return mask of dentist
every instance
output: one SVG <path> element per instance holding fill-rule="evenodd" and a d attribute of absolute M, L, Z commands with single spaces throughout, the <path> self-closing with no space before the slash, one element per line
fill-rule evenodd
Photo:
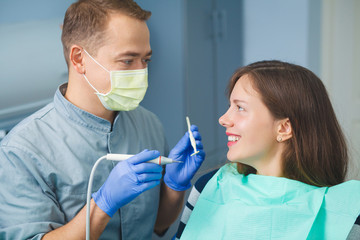
<path fill-rule="evenodd" d="M 139 105 L 146 92 L 148 72 L 147 67 L 152 55 L 149 32 L 146 22 L 151 13 L 142 9 L 132 0 L 80 0 L 69 7 L 65 16 L 62 35 L 62 42 L 69 73 L 68 83 L 61 85 L 56 92 L 53 102 L 18 124 L 3 140 L 0 147 L 0 239 L 85 239 L 85 208 L 87 184 L 92 166 L 99 157 L 109 153 L 138 154 L 126 161 L 118 162 L 107 161 L 99 165 L 93 184 L 93 193 L 90 207 L 91 235 L 92 239 L 151 239 L 152 233 L 163 234 L 170 225 L 177 217 L 182 208 L 185 190 L 191 187 L 191 180 L 203 161 L 205 156 L 202 146 L 201 137 L 196 126 L 191 127 L 199 153 L 193 156 L 188 132 L 168 154 L 168 148 L 161 124 L 156 116 Z M 184 162 L 166 165 L 164 174 L 162 166 L 145 162 L 161 155 Z M 51 61 L 51 52 L 48 58 L 43 61 Z"/>

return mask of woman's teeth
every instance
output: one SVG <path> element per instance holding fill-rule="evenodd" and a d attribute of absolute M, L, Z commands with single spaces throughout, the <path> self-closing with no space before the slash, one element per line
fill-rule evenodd
<path fill-rule="evenodd" d="M 239 140 L 239 137 L 235 136 L 228 136 L 228 141 L 230 142 L 234 142 Z"/>

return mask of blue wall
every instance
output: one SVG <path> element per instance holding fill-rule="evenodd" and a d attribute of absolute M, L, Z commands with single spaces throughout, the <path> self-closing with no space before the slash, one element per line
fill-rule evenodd
<path fill-rule="evenodd" d="M 165 129 L 170 147 L 173 147 L 186 131 L 185 125 L 184 78 L 184 17 L 184 1 L 179 1 L 157 0 L 158 1 L 140 0 L 136 2 L 143 8 L 152 12 L 152 17 L 148 20 L 148 24 L 150 31 L 150 41 L 153 52 L 152 61 L 149 66 L 149 88 L 142 105 L 149 109 L 158 115 Z"/>
<path fill-rule="evenodd" d="M 34 0 L 35 1 L 18 0 L 0 1 L 0 115 L 0 129 L 8 130 L 15 124 L 23 118 L 41 107 L 51 101 L 56 88 L 63 82 L 67 81 L 67 69 L 63 55 L 60 37 L 61 33 L 60 25 L 62 24 L 65 11 L 72 1 L 68 0 L 58 1 Z"/>
<path fill-rule="evenodd" d="M 244 63 L 248 64 L 255 61 L 267 59 L 276 59 L 286 61 L 304 66 L 319 74 L 320 70 L 320 46 L 321 0 L 273 0 L 269 1 L 263 0 L 244 0 L 244 38 Z"/>

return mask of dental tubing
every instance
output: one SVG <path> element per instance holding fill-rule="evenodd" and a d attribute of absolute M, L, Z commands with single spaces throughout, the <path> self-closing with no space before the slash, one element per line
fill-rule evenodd
<path fill-rule="evenodd" d="M 125 154 L 108 154 L 99 158 L 95 163 L 92 169 L 89 179 L 88 187 L 87 192 L 86 213 L 86 240 L 90 240 L 90 203 L 92 188 L 93 180 L 95 171 L 100 162 L 105 159 L 105 160 L 118 161 L 123 161 L 135 155 Z M 176 161 L 172 159 L 161 156 L 146 162 L 162 165 L 169 164 L 169 163 L 182 162 L 180 161 Z"/>

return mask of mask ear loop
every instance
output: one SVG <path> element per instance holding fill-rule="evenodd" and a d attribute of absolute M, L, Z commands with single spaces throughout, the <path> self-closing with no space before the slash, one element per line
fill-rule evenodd
<path fill-rule="evenodd" d="M 89 81 L 85 75 L 86 74 L 82 74 L 85 79 L 91 87 L 95 90 L 96 94 L 101 94 Z"/>
<path fill-rule="evenodd" d="M 96 60 L 84 49 L 83 49 L 86 54 L 97 64 L 107 72 L 108 72 L 110 76 L 111 90 L 112 88 L 111 74 L 112 73 L 108 70 Z M 109 93 L 105 94 L 101 93 L 93 86 L 85 75 L 84 73 L 83 75 L 84 77 L 88 83 L 96 92 L 96 94 L 102 95 L 104 96 L 108 94 Z"/>

